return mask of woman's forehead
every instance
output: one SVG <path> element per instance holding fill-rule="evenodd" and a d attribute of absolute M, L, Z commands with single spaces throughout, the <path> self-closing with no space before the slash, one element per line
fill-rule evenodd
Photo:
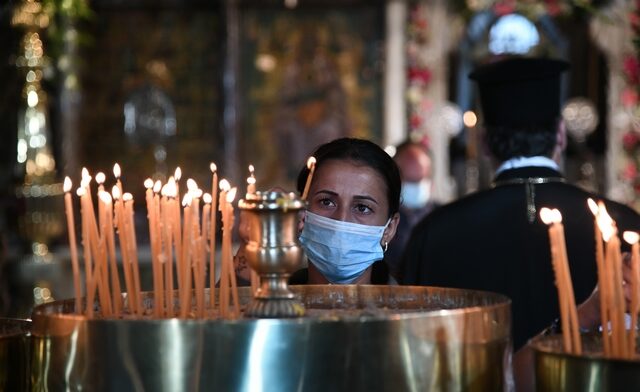
<path fill-rule="evenodd" d="M 386 185 L 382 176 L 376 170 L 365 164 L 360 162 L 349 160 L 330 160 L 322 163 L 315 172 L 311 186 L 317 190 L 326 189 L 336 191 L 336 193 L 346 193 L 354 195 L 369 195 L 386 202 Z"/>

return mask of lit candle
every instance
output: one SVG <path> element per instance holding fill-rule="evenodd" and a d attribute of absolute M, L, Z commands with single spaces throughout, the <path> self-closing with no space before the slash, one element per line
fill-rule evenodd
<path fill-rule="evenodd" d="M 247 195 L 254 194 L 256 193 L 256 180 L 254 171 L 255 171 L 254 167 L 253 165 L 249 165 L 249 169 L 250 175 L 247 179 Z"/>
<path fill-rule="evenodd" d="M 636 351 L 637 322 L 640 304 L 640 248 L 639 244 L 640 236 L 637 232 L 625 231 L 623 235 L 624 240 L 632 246 L 631 271 L 631 280 L 630 284 L 631 298 L 630 312 L 631 318 L 630 334 L 629 341 L 630 343 L 627 347 L 629 351 L 628 354 L 628 358 L 634 358 Z"/>
<path fill-rule="evenodd" d="M 307 177 L 304 189 L 302 196 L 301 195 L 302 200 L 306 200 L 308 196 L 308 194 L 313 176 L 315 171 L 316 161 L 315 156 L 314 158 L 313 156 L 308 158 L 307 163 L 307 168 L 309 169 L 309 173 Z"/>
<path fill-rule="evenodd" d="M 77 250 L 75 227 L 73 208 L 70 191 L 72 186 L 72 183 L 69 177 L 65 177 L 63 188 L 65 195 L 65 209 L 66 213 L 69 243 L 71 257 L 73 276 L 75 299 L 75 312 L 79 314 L 82 312 L 81 303 L 81 288 L 79 266 Z"/>
<path fill-rule="evenodd" d="M 598 204 L 593 199 L 589 198 L 588 201 L 588 206 L 594 217 L 594 229 L 595 251 L 598 276 L 598 285 L 600 293 L 599 297 L 600 305 L 600 312 L 602 331 L 603 350 L 606 357 L 610 355 L 610 339 L 608 331 L 609 319 L 609 313 L 607 296 L 608 290 L 607 280 L 606 279 L 607 273 L 605 269 L 603 242 L 602 232 L 598 224 L 599 208 Z"/>
<path fill-rule="evenodd" d="M 113 167 L 113 172 L 114 176 L 116 179 L 116 185 L 118 188 L 121 194 L 123 193 L 123 189 L 122 184 L 120 179 L 121 175 L 121 169 L 119 164 L 117 163 L 115 163 Z"/>
<path fill-rule="evenodd" d="M 568 263 L 561 213 L 556 209 L 552 210 L 546 207 L 541 209 L 540 216 L 543 223 L 549 225 L 549 236 L 553 263 L 560 306 L 560 314 L 563 327 L 562 333 L 564 350 L 568 353 L 581 354 L 581 343 L 575 301 Z"/>
<path fill-rule="evenodd" d="M 92 275 L 92 261 L 90 247 L 91 248 L 88 219 L 88 213 L 86 204 L 86 196 L 87 190 L 83 187 L 79 187 L 76 192 L 81 201 L 81 211 L 82 233 L 83 253 L 84 257 L 85 269 L 86 314 L 88 318 L 93 318 L 94 298 L 94 289 Z"/>
<path fill-rule="evenodd" d="M 115 219 L 121 251 L 122 262 L 122 266 L 124 274 L 125 284 L 125 288 L 129 310 L 132 314 L 137 312 L 136 303 L 133 299 L 135 296 L 132 275 L 128 240 L 129 240 L 127 231 L 125 226 L 124 205 L 120 188 L 116 184 L 112 189 L 112 196 L 114 201 Z"/>
<path fill-rule="evenodd" d="M 122 197 L 125 208 L 125 226 L 128 234 L 128 238 L 127 242 L 132 271 L 133 288 L 134 296 L 132 299 L 134 301 L 136 310 L 138 315 L 142 316 L 144 311 L 141 305 L 141 294 L 139 272 L 139 268 L 135 230 L 133 203 L 134 203 L 133 196 L 129 193 L 124 193 Z"/>
<path fill-rule="evenodd" d="M 217 190 L 218 186 L 217 175 L 217 167 L 214 162 L 210 164 L 210 169 L 212 173 L 212 182 L 211 205 L 209 235 L 209 247 L 210 251 L 209 256 L 209 281 L 210 285 L 209 300 L 209 304 L 211 312 L 214 313 L 215 309 L 215 263 L 216 241 L 217 209 Z"/>
<path fill-rule="evenodd" d="M 155 217 L 156 247 L 158 270 L 158 279 L 157 283 L 158 287 L 157 289 L 160 294 L 160 298 L 155 304 L 155 306 L 158 310 L 158 315 L 160 316 L 164 315 L 164 301 L 165 297 L 164 282 L 164 255 L 162 250 L 163 226 L 163 222 L 161 216 L 161 203 L 159 194 L 162 189 L 162 184 L 160 180 L 157 180 L 154 185 L 153 190 L 153 209 Z"/>
<path fill-rule="evenodd" d="M 604 293 L 607 299 L 610 322 L 610 341 L 611 355 L 617 357 L 623 355 L 625 348 L 624 301 L 624 295 L 622 289 L 622 268 L 620 252 L 620 242 L 618 238 L 615 223 L 608 214 L 604 205 L 599 205 L 598 222 L 605 244 L 604 263 L 606 292 Z M 608 327 L 603 326 L 606 330 Z"/>
<path fill-rule="evenodd" d="M 183 240 L 183 249 L 182 264 L 178 266 L 181 270 L 181 275 L 179 275 L 182 280 L 179 285 L 180 299 L 180 318 L 186 318 L 190 309 L 189 296 L 191 292 L 191 263 L 193 246 L 192 245 L 191 225 L 193 217 L 191 209 L 191 204 L 192 200 L 190 191 L 184 195 L 182 203 L 184 209 Z"/>
<path fill-rule="evenodd" d="M 169 317 L 173 317 L 173 299 L 174 295 L 173 282 L 173 259 L 172 236 L 173 231 L 172 224 L 172 209 L 171 204 L 174 188 L 169 182 L 162 189 L 162 198 L 161 207 L 163 238 L 163 256 L 165 271 L 165 278 L 166 298 L 165 302 L 167 307 L 166 314 Z"/>
<path fill-rule="evenodd" d="M 219 184 L 220 190 L 220 199 L 219 208 L 222 215 L 222 241 L 221 258 L 220 291 L 219 301 L 220 305 L 220 315 L 224 318 L 228 317 L 229 301 L 229 295 L 230 285 L 227 260 L 227 254 L 231 252 L 231 237 L 229 217 L 227 213 L 228 209 L 227 204 L 227 194 L 230 188 L 230 184 L 226 179 L 222 179 Z"/>
<path fill-rule="evenodd" d="M 234 307 L 233 317 L 239 317 L 240 313 L 239 304 L 239 299 L 235 271 L 233 267 L 233 259 L 231 239 L 234 223 L 234 209 L 232 203 L 234 200 L 238 189 L 234 187 L 226 194 L 226 210 L 227 218 L 225 224 L 225 235 L 228 231 L 227 238 L 227 250 L 226 257 L 227 271 L 229 275 L 229 279 L 231 284 L 231 295 L 233 299 Z"/>
<path fill-rule="evenodd" d="M 122 309 L 122 296 L 116 257 L 115 239 L 113 231 L 113 211 L 111 195 L 107 192 L 103 191 L 99 195 L 101 202 L 105 204 L 106 228 L 107 226 L 106 234 L 104 241 L 106 242 L 108 253 L 112 293 L 112 301 L 115 316 L 120 316 Z"/>
<path fill-rule="evenodd" d="M 144 182 L 144 186 L 146 189 L 146 200 L 150 242 L 153 282 L 154 304 L 153 308 L 155 317 L 160 317 L 162 309 L 160 305 L 162 300 L 162 294 L 160 291 L 160 287 L 159 280 L 161 279 L 161 275 L 159 257 L 157 231 L 157 222 L 154 201 L 154 195 L 153 191 L 154 183 L 151 178 L 147 178 Z"/>

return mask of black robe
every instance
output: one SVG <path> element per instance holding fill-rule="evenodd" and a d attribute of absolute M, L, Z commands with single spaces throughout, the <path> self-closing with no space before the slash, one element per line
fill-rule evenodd
<path fill-rule="evenodd" d="M 581 303 L 590 295 L 597 282 L 597 268 L 595 259 L 594 218 L 587 204 L 588 197 L 604 201 L 609 213 L 617 223 L 620 234 L 625 230 L 640 230 L 640 216 L 629 207 L 596 196 L 578 187 L 559 181 L 562 175 L 553 169 L 538 167 L 526 167 L 504 171 L 496 179 L 496 187 L 470 195 L 433 211 L 414 228 L 402 260 L 405 267 L 402 284 L 424 285 L 492 291 L 506 295 L 512 300 L 512 324 L 514 349 L 518 349 L 532 337 L 551 324 L 559 315 L 558 299 L 550 257 L 548 227 L 540 221 L 539 212 L 542 207 L 558 208 L 562 214 L 566 237 L 569 262 L 576 302 Z M 516 183 L 518 178 L 544 178 L 550 181 L 546 183 L 534 185 L 535 221 L 528 222 L 526 185 Z"/>

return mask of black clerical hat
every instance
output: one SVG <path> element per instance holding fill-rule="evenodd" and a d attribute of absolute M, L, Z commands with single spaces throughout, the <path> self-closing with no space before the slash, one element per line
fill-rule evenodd
<path fill-rule="evenodd" d="M 511 58 L 480 66 L 469 75 L 471 79 L 475 80 L 478 84 L 485 125 L 493 126 L 547 125 L 558 118 L 560 111 L 560 74 L 569 68 L 568 63 L 563 61 L 539 58 Z"/>

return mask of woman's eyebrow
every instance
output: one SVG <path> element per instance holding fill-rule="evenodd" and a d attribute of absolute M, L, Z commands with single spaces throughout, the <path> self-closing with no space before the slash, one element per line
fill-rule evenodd
<path fill-rule="evenodd" d="M 376 204 L 380 204 L 377 201 L 377 200 L 370 196 L 366 195 L 354 195 L 354 197 L 353 198 L 357 200 L 368 200 Z"/>

